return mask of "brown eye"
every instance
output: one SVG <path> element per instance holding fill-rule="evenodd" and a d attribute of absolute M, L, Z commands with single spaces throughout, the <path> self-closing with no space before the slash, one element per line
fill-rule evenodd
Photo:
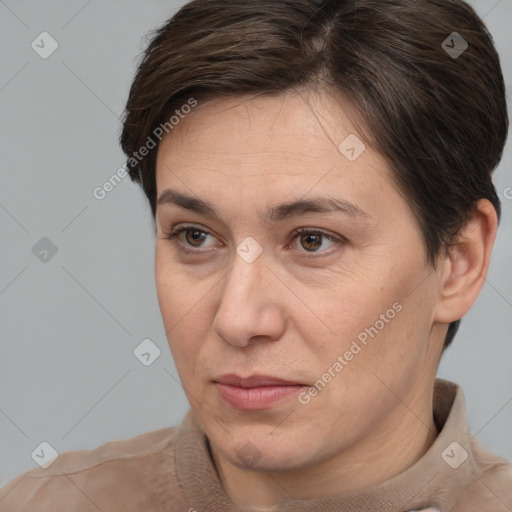
<path fill-rule="evenodd" d="M 196 229 L 185 229 L 185 239 L 188 244 L 194 247 L 200 247 L 204 239 L 206 238 L 207 234 L 206 232 Z"/>
<path fill-rule="evenodd" d="M 302 247 L 309 251 L 311 250 L 314 251 L 320 247 L 322 242 L 322 234 L 314 234 L 308 233 L 306 234 L 302 234 L 300 238 Z"/>
<path fill-rule="evenodd" d="M 320 253 L 325 251 L 323 250 L 318 250 L 324 243 L 326 239 L 334 245 L 339 242 L 334 237 L 327 234 L 321 231 L 316 230 L 308 230 L 305 228 L 298 228 L 294 233 L 294 238 L 298 238 L 301 247 L 307 252 L 313 253 L 317 252 Z M 327 250 L 328 246 L 325 250 Z"/>
<path fill-rule="evenodd" d="M 212 235 L 207 231 L 203 230 L 193 226 L 179 226 L 174 228 L 171 233 L 167 234 L 165 238 L 171 242 L 177 244 L 178 249 L 187 252 L 187 248 L 198 249 L 206 246 L 203 243 L 206 238 Z"/>

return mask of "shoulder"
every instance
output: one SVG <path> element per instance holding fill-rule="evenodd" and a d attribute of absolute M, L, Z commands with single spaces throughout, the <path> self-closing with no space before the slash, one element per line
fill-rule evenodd
<path fill-rule="evenodd" d="M 468 460 L 472 465 L 473 481 L 465 496 L 462 497 L 455 510 L 464 512 L 473 511 L 483 512 L 487 511 L 498 512 L 509 512 L 512 508 L 512 463 L 503 457 L 490 453 L 475 439 L 472 440 L 472 448 L 473 460 Z"/>
<path fill-rule="evenodd" d="M 169 500 L 177 489 L 174 455 L 177 427 L 170 427 L 137 435 L 131 438 L 107 442 L 94 449 L 63 452 L 45 469 L 40 467 L 32 469 L 16 477 L 0 490 L 0 509 L 4 512 L 35 512 L 51 510 L 57 512 L 71 509 L 90 510 L 135 510 L 139 506 L 146 505 L 153 510 L 159 510 L 155 503 L 147 500 Z"/>

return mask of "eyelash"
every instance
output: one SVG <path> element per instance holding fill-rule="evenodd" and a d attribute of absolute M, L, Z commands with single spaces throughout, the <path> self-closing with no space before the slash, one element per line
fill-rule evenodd
<path fill-rule="evenodd" d="M 193 250 L 195 249 L 185 249 L 179 245 L 178 237 L 182 232 L 193 231 L 199 231 L 199 232 L 207 235 L 211 235 L 211 233 L 205 230 L 192 226 L 183 225 L 185 226 L 179 226 L 175 228 L 169 233 L 165 233 L 165 239 L 177 245 L 178 250 L 183 253 L 190 254 L 198 254 L 202 253 L 205 254 L 211 251 L 205 250 L 201 251 L 201 249 Z M 294 230 L 291 235 L 293 241 L 301 234 L 316 235 L 320 235 L 335 243 L 342 244 L 346 243 L 346 239 L 334 237 L 334 236 L 317 229 L 317 230 L 301 227 Z M 305 253 L 304 258 L 309 259 L 321 257 L 330 255 L 332 251 L 325 254 L 322 253 L 326 251 L 319 251 L 321 252 Z"/>

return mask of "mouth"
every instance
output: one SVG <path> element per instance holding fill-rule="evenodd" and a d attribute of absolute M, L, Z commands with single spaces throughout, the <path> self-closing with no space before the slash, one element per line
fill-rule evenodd
<path fill-rule="evenodd" d="M 225 384 L 242 388 L 250 388 L 270 386 L 302 386 L 306 384 L 296 381 L 283 379 L 275 377 L 263 375 L 254 375 L 244 378 L 234 374 L 225 374 L 214 379 L 214 382 Z"/>
<path fill-rule="evenodd" d="M 275 404 L 293 396 L 298 394 L 301 389 L 307 386 L 306 384 L 291 380 L 287 380 L 275 377 L 262 375 L 254 375 L 244 378 L 234 374 L 225 374 L 213 380 L 219 394 L 224 403 L 232 408 L 239 410 L 248 411 L 258 410 L 270 408 Z"/>

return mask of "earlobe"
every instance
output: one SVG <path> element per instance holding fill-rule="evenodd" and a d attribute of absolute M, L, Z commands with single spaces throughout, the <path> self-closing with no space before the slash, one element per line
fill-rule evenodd
<path fill-rule="evenodd" d="M 443 267 L 440 273 L 440 292 L 434 318 L 436 322 L 450 323 L 463 317 L 473 305 L 485 281 L 489 266 L 492 249 L 495 240 L 498 221 L 496 211 L 488 199 L 481 199 L 476 204 L 473 212 L 464 226 L 459 232 L 456 243 L 451 246 L 446 257 L 442 260 Z"/>

